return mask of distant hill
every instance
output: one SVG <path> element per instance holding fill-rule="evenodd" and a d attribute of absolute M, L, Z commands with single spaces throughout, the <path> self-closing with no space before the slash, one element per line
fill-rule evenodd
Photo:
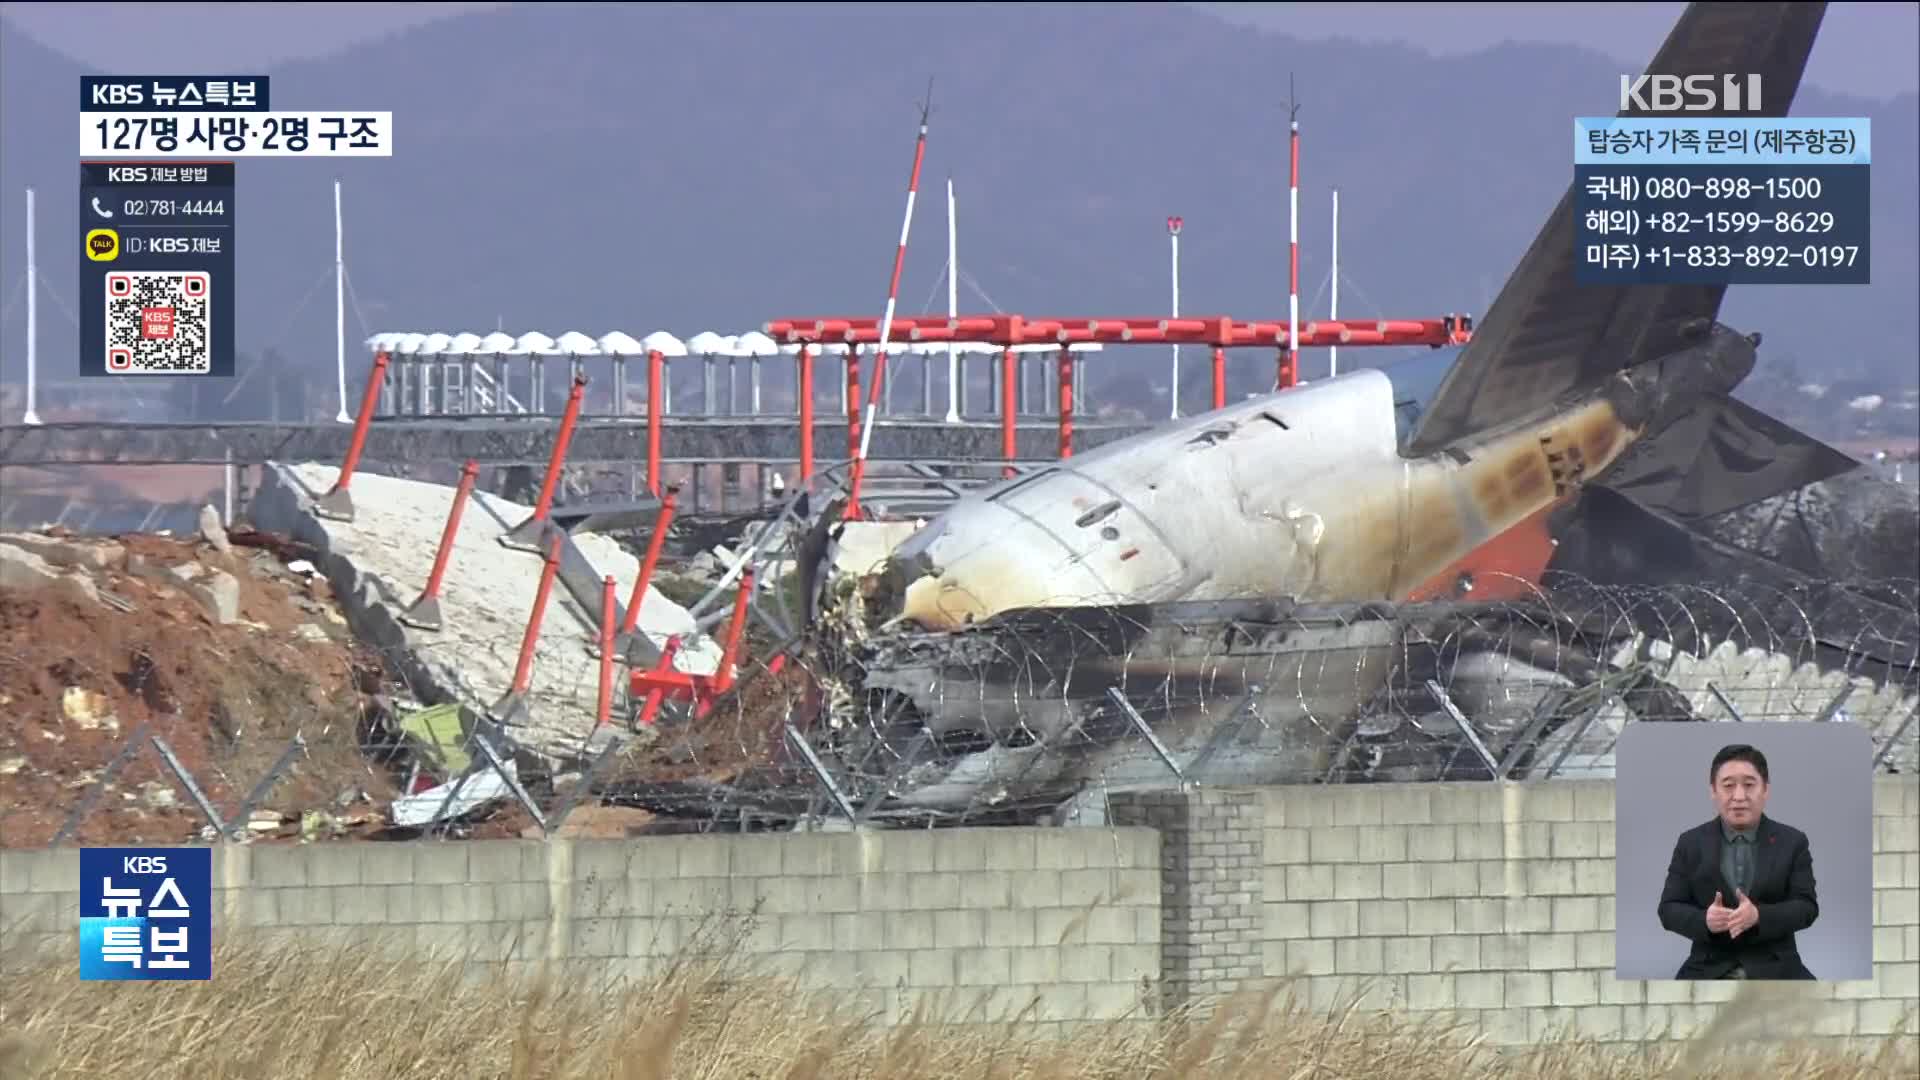
<path fill-rule="evenodd" d="M 609 329 L 737 332 L 784 314 L 880 313 L 898 230 L 919 97 L 933 75 L 935 110 L 901 302 L 908 313 L 925 307 L 945 256 L 944 179 L 956 178 L 962 270 L 1008 311 L 1100 315 L 1162 314 L 1169 304 L 1165 216 L 1182 213 L 1183 311 L 1270 317 L 1287 311 L 1286 97 L 1291 72 L 1302 102 L 1302 317 L 1325 314 L 1330 187 L 1342 189 L 1343 315 L 1480 314 L 1571 177 L 1568 118 L 1612 111 L 1618 64 L 1579 49 L 1513 44 L 1444 60 L 1393 45 L 1301 41 L 1245 30 L 1182 6 L 1045 7 L 824 10 L 547 4 L 480 13 L 429 25 L 338 56 L 269 71 L 278 108 L 391 108 L 400 151 L 392 160 L 243 161 L 239 193 L 240 349 L 278 348 L 294 365 L 330 366 L 333 349 L 331 180 L 345 180 L 348 262 L 360 313 L 374 329 Z M 1796 101 L 1797 116 L 1870 116 L 1876 128 L 1874 285 L 1859 288 L 1735 287 L 1723 317 L 1766 336 L 1762 362 L 1902 390 L 1916 380 L 1919 282 L 1920 99 L 1875 103 L 1806 91 Z M 22 275 L 22 186 L 38 187 L 41 267 L 70 306 L 76 271 L 75 105 L 79 68 L 1 25 L 0 295 Z M 1142 347 L 1099 360 L 1096 392 L 1144 400 L 1164 373 L 1165 350 Z M 42 294 L 42 363 L 69 363 L 75 326 Z M 24 320 L 17 302 L 0 329 L 0 370 L 19 381 Z M 1267 358 L 1237 357 L 1238 392 L 1270 374 Z M 1347 365 L 1383 358 L 1352 349 Z M 969 287 L 962 308 L 988 307 Z"/>

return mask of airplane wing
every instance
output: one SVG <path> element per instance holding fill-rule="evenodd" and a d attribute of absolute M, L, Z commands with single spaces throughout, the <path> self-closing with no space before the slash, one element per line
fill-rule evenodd
<path fill-rule="evenodd" d="M 1595 384 L 1614 371 L 1679 348 L 1684 325 L 1717 316 L 1725 286 L 1679 285 L 1580 286 L 1574 279 L 1574 191 L 1570 185 L 1433 397 L 1404 451 L 1410 458 L 1434 453 L 1459 439 L 1534 412 L 1567 392 Z M 1695 3 L 1690 4 L 1644 73 L 1680 75 L 1761 74 L 1762 112 L 1686 114 L 1784 117 L 1794 97 L 1826 7 L 1824 3 Z M 1639 115 L 1633 108 L 1617 115 Z"/>

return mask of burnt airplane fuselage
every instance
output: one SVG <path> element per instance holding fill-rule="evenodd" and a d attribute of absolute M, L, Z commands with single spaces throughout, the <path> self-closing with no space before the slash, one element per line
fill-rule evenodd
<path fill-rule="evenodd" d="M 1406 459 L 1400 446 L 1452 354 L 1436 351 L 1389 371 L 1367 370 L 1260 397 L 1123 441 L 963 499 L 896 548 L 860 603 L 872 634 L 859 651 L 863 690 L 911 702 L 910 720 L 884 738 L 902 740 L 910 728 L 976 751 L 934 767 L 931 782 L 904 784 L 898 793 L 906 804 L 939 807 L 1099 775 L 1110 785 L 1166 782 L 1166 767 L 1138 741 L 1115 737 L 1111 689 L 1138 705 L 1171 755 L 1247 784 L 1322 776 L 1363 711 L 1404 667 L 1410 639 L 1427 640 L 1433 628 L 1424 613 L 1365 617 L 1367 603 L 1405 600 L 1485 545 L 1570 498 L 1642 436 L 1668 423 L 1679 402 L 1728 389 L 1751 367 L 1752 343 L 1717 326 L 1684 355 L 1641 365 L 1542 415 L 1423 458 Z M 1258 723 L 1223 739 L 1221 724 L 1254 714 Z"/>
<path fill-rule="evenodd" d="M 1700 329 L 1698 346 L 1624 371 L 1598 387 L 1524 420 L 1414 459 L 1400 453 L 1436 371 L 1454 359 L 1441 351 L 1408 362 L 1403 369 L 1365 370 L 1261 396 L 1118 442 L 961 499 L 894 550 L 871 615 L 879 620 L 949 631 L 1013 609 L 1266 597 L 1316 602 L 1404 600 L 1477 550 L 1574 495 L 1644 435 L 1700 396 L 1727 393 L 1752 366 L 1752 342 L 1718 326 Z"/>

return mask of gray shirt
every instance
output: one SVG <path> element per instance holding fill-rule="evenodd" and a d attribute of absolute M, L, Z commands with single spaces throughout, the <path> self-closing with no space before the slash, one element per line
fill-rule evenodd
<path fill-rule="evenodd" d="M 1721 821 L 1723 840 L 1721 860 L 1721 870 L 1727 882 L 1738 890 L 1751 892 L 1757 826 L 1741 829 L 1736 829 Z M 1735 895 L 1722 898 L 1727 907 L 1739 907 L 1739 897 Z"/>

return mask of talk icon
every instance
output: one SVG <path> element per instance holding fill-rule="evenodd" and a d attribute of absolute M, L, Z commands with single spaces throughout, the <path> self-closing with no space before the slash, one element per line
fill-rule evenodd
<path fill-rule="evenodd" d="M 120 248 L 119 237 L 115 230 L 109 228 L 93 229 L 86 235 L 86 254 L 91 261 L 112 261 L 117 258 Z"/>

